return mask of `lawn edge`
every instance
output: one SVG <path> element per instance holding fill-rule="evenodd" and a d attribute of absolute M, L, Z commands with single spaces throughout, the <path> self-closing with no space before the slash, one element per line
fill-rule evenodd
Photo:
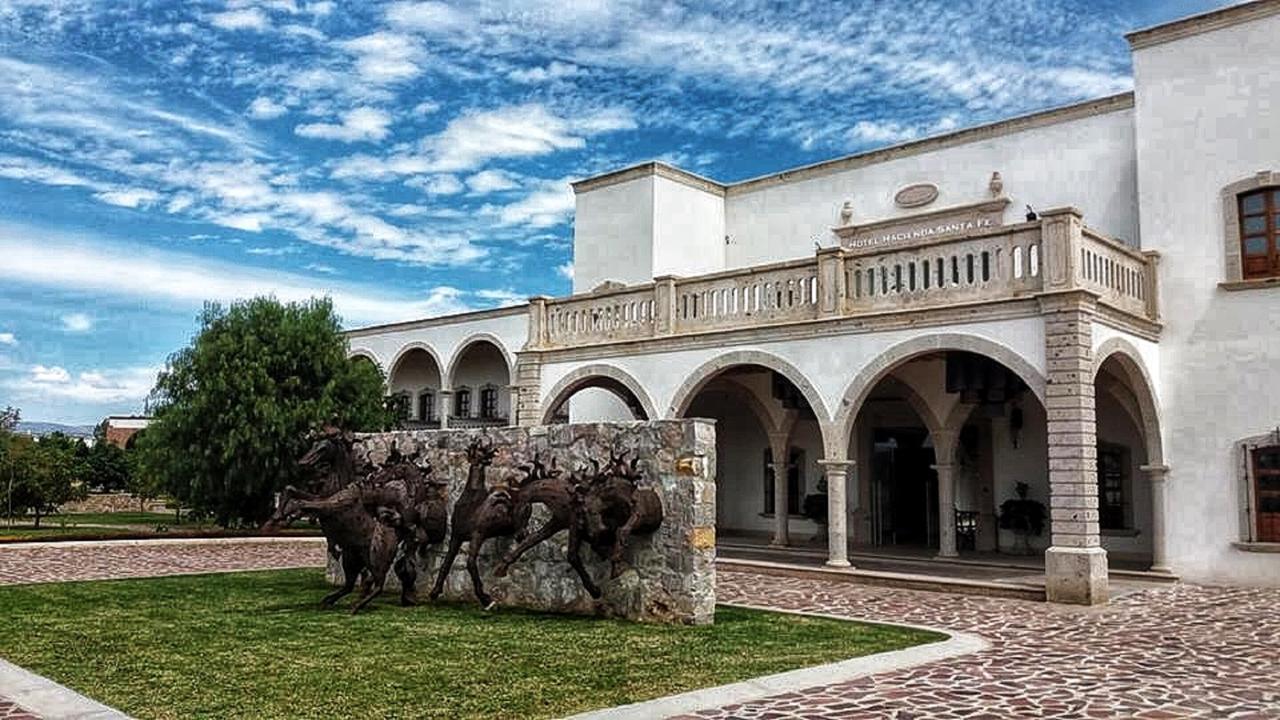
<path fill-rule="evenodd" d="M 182 544 L 234 544 L 257 543 L 263 544 L 286 543 L 326 543 L 325 538 L 320 535 L 295 535 L 273 536 L 262 536 L 172 537 L 130 538 L 88 540 L 49 540 L 4 542 L 0 543 L 0 552 L 37 548 L 60 547 L 58 548 L 91 546 L 124 546 Z"/>
<path fill-rule="evenodd" d="M 0 658 L 0 696 L 15 703 L 24 710 L 34 714 L 45 720 L 130 720 L 130 716 L 85 696 L 69 688 Z"/>
<path fill-rule="evenodd" d="M 782 609 L 765 605 L 719 602 L 721 606 L 788 614 L 890 627 L 906 628 L 943 634 L 945 639 L 899 650 L 872 654 L 824 664 L 752 678 L 747 680 L 685 692 L 641 702 L 590 711 L 569 716 L 564 720 L 646 720 L 659 717 L 667 717 L 760 700 L 778 695 L 852 680 L 870 675 L 906 669 L 990 649 L 990 642 L 977 635 L 917 624 L 888 622 L 824 613 Z"/>

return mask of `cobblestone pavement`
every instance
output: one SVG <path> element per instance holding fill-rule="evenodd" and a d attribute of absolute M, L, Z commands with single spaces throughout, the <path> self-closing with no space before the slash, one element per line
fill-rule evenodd
<path fill-rule="evenodd" d="M 1139 591 L 1118 598 L 1105 608 L 1071 608 L 1023 601 L 878 588 L 816 580 L 762 578 L 752 574 L 721 572 L 718 577 L 718 600 L 892 622 L 926 625 L 977 634 L 991 642 L 991 648 L 981 653 L 688 716 L 702 718 L 890 718 L 898 720 L 933 718 L 1280 718 L 1280 590 L 1217 588 L 1183 585 Z"/>
<path fill-rule="evenodd" d="M 39 720 L 38 716 L 30 713 L 12 702 L 11 702 L 0 696 L 0 720 Z"/>
<path fill-rule="evenodd" d="M 228 541 L 180 542 L 145 541 L 81 543 L 47 543 L 24 545 L 0 545 L 0 585 L 13 584 L 89 580 L 230 571 L 314 566 L 323 565 L 325 556 L 323 539 L 306 539 L 270 540 L 241 539 Z"/>

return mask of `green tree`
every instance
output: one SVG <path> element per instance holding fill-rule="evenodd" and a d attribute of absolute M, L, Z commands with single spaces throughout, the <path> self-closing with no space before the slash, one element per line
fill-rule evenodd
<path fill-rule="evenodd" d="M 98 491 L 115 492 L 127 490 L 131 482 L 131 469 L 126 450 L 106 441 L 106 420 L 95 428 L 94 436 L 95 442 L 88 452 L 88 473 L 87 482 L 91 488 Z"/>
<path fill-rule="evenodd" d="M 11 525 L 15 514 L 12 507 L 12 493 L 16 480 L 16 467 L 11 460 L 10 449 L 16 440 L 15 430 L 20 418 L 20 410 L 7 406 L 0 413 L 0 480 L 3 484 L 5 494 L 4 505 L 0 508 L 5 514 Z"/>
<path fill-rule="evenodd" d="M 9 502 L 11 515 L 31 513 L 34 517 L 35 527 L 39 528 L 42 517 L 56 512 L 63 503 L 86 497 L 87 491 L 83 479 L 87 471 L 86 462 L 79 452 L 84 443 L 59 433 L 55 433 L 38 440 L 22 436 L 11 438 L 7 452 L 9 468 L 13 482 Z"/>
<path fill-rule="evenodd" d="M 224 306 L 208 303 L 200 317 L 200 330 L 190 345 L 171 356 L 148 401 L 153 420 L 137 447 L 141 454 L 141 472 L 149 476 L 184 505 L 215 518 L 220 525 L 257 524 L 270 516 L 272 494 L 300 478 L 296 460 L 306 449 L 308 432 L 329 421 L 357 431 L 380 430 L 391 423 L 384 404 L 382 372 L 372 363 L 352 360 L 329 299 L 283 304 L 272 298 L 258 298 Z"/>

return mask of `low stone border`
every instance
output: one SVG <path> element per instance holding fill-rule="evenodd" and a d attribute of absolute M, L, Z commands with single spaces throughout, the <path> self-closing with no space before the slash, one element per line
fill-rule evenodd
<path fill-rule="evenodd" d="M 128 716 L 114 709 L 90 699 L 60 684 L 0 659 L 0 696 L 12 701 L 25 710 L 45 720 L 130 720 Z"/>
<path fill-rule="evenodd" d="M 759 677 L 740 682 L 696 690 L 642 702 L 587 712 L 572 716 L 565 720 L 640 720 L 692 713 L 703 710 L 755 701 L 769 697 L 847 681 L 869 675 L 895 671 L 986 650 L 991 645 L 979 636 L 920 625 L 861 620 L 840 615 L 783 610 L 767 606 L 731 603 L 721 603 L 727 606 L 774 612 L 778 612 L 851 622 L 926 630 L 947 635 L 948 639 L 923 645 Z"/>

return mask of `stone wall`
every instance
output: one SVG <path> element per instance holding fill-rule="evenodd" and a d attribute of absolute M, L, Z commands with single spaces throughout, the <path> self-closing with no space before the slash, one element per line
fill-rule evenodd
<path fill-rule="evenodd" d="M 60 506 L 60 513 L 97 513 L 136 512 L 141 511 L 157 513 L 173 512 L 164 499 L 149 499 L 141 503 L 137 497 L 126 493 L 91 493 L 86 499 L 66 503 Z"/>
<path fill-rule="evenodd" d="M 582 554 L 589 573 L 605 594 L 596 602 L 586 592 L 566 559 L 567 530 L 527 552 L 511 569 L 507 578 L 493 577 L 492 567 L 514 541 L 507 537 L 488 541 L 481 552 L 480 569 L 486 589 L 501 605 L 567 613 L 601 615 L 651 622 L 703 624 L 713 622 L 715 605 L 715 424 L 704 419 L 498 428 L 485 430 L 427 430 L 365 435 L 359 446 L 375 463 L 383 460 L 394 442 L 404 453 L 410 444 L 422 450 L 437 475 L 449 478 L 450 508 L 464 487 L 468 466 L 464 451 L 473 439 L 487 436 L 499 450 L 486 476 L 489 485 L 513 474 L 537 452 L 546 463 L 553 457 L 563 469 L 587 465 L 591 459 L 606 460 L 611 452 L 626 451 L 639 460 L 645 483 L 658 491 L 665 511 L 662 525 L 654 534 L 633 536 L 626 557 L 634 569 L 610 580 L 610 565 L 584 544 Z M 465 565 L 468 549 L 465 545 L 448 576 L 444 597 L 448 601 L 476 602 Z M 428 547 L 419 565 L 418 594 L 424 601 L 442 562 L 446 545 Z M 536 506 L 529 528 L 537 528 L 546 517 L 544 507 Z M 329 569 L 330 581 L 338 581 L 340 569 L 332 562 Z M 394 573 L 390 574 L 388 588 L 395 586 Z"/>

